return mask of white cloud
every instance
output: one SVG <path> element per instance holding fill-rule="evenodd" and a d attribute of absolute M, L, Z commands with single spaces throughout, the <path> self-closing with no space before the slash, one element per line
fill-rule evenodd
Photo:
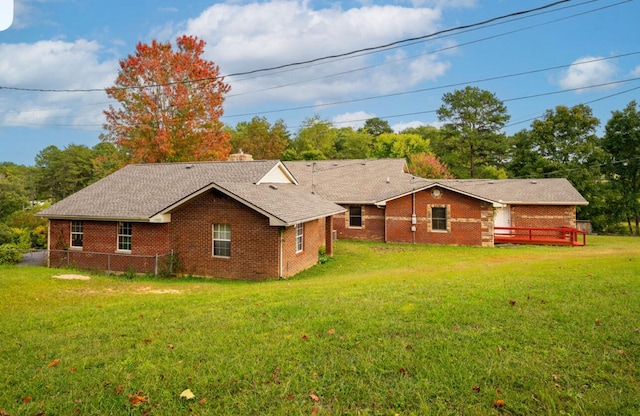
<path fill-rule="evenodd" d="M 362 111 L 358 111 L 356 112 L 352 112 L 340 114 L 333 117 L 332 121 L 337 128 L 346 127 L 351 127 L 355 130 L 362 128 L 367 120 L 376 117 L 376 115 Z"/>
<path fill-rule="evenodd" d="M 241 5 L 227 4 L 215 4 L 197 17 L 186 22 L 185 32 L 197 36 L 207 42 L 205 56 L 220 66 L 222 74 L 236 73 L 318 58 L 384 44 L 437 31 L 441 20 L 440 10 L 433 8 L 417 8 L 394 6 L 364 6 L 345 10 L 337 6 L 315 10 L 306 1 L 276 0 L 270 2 Z M 450 65 L 434 55 L 422 55 L 423 51 L 419 44 L 407 52 L 387 51 L 382 53 L 353 56 L 261 74 L 226 78 L 233 88 L 226 102 L 230 106 L 261 102 L 301 102 L 309 100 L 320 103 L 368 93 L 382 93 L 413 86 L 422 81 L 435 79 L 443 75 Z"/>
<path fill-rule="evenodd" d="M 638 65 L 632 70 L 631 75 L 635 77 L 640 77 L 640 65 Z"/>
<path fill-rule="evenodd" d="M 591 86 L 603 84 L 613 81 L 617 71 L 615 65 L 608 61 L 602 60 L 598 57 L 585 57 L 575 60 L 569 68 L 563 72 L 561 78 L 557 81 L 561 88 L 566 89 L 579 89 Z"/>
<path fill-rule="evenodd" d="M 445 123 L 437 122 L 426 123 L 421 121 L 411 121 L 409 122 L 405 122 L 393 124 L 391 127 L 397 133 L 409 128 L 415 128 L 423 126 L 431 126 L 439 128 Z"/>
<path fill-rule="evenodd" d="M 67 90 L 103 88 L 113 84 L 117 74 L 118 60 L 100 60 L 99 55 L 102 49 L 98 43 L 80 39 L 74 42 L 54 41 L 42 41 L 31 44 L 0 44 L 0 54 L 3 58 L 0 62 L 0 85 L 14 88 L 47 89 L 51 88 Z M 102 111 L 107 100 L 105 92 L 33 92 L 8 90 L 0 102 L 0 125 L 25 125 L 29 126 L 52 125 L 77 126 L 100 125 L 102 121 Z"/>

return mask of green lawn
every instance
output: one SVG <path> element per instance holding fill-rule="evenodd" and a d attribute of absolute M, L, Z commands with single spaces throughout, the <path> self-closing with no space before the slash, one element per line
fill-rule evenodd
<path fill-rule="evenodd" d="M 79 271 L 0 266 L 0 415 L 258 415 L 262 414 L 289 415 L 495 415 L 640 415 L 640 238 L 589 237 L 586 247 L 525 247 L 483 248 L 394 245 L 338 241 L 334 259 L 288 280 L 260 282 L 134 278 L 93 275 L 90 281 L 52 279 L 52 275 Z M 179 396 L 187 388 L 196 396 L 190 401 Z"/>

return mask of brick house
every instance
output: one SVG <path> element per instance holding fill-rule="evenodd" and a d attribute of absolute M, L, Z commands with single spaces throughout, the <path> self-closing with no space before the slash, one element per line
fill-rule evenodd
<path fill-rule="evenodd" d="M 182 274 L 243 279 L 260 279 L 289 277 L 317 263 L 321 245 L 330 256 L 333 250 L 332 230 L 332 216 L 343 212 L 344 208 L 313 194 L 299 185 L 291 173 L 280 161 L 242 161 L 129 165 L 42 211 L 39 215 L 49 220 L 49 266 L 58 266 L 72 264 L 78 267 L 98 270 L 148 272 L 157 269 L 158 255 L 174 254 Z"/>
<path fill-rule="evenodd" d="M 336 238 L 408 243 L 481 246 L 492 247 L 497 234 L 507 232 L 494 227 L 576 228 L 576 206 L 588 203 L 566 179 L 548 179 L 526 180 L 513 179 L 497 180 L 430 180 L 410 175 L 404 159 L 375 159 L 371 160 L 340 160 L 283 162 L 301 184 L 314 193 L 343 206 L 347 211 L 334 216 L 333 228 Z"/>

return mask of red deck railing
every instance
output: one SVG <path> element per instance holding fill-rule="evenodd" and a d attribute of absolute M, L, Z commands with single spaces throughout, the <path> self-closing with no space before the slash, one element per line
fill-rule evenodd
<path fill-rule="evenodd" d="M 569 227 L 549 228 L 510 227 L 496 227 L 494 229 L 494 243 L 499 244 L 528 244 L 551 245 L 559 245 L 582 246 L 586 246 L 586 232 L 578 229 Z"/>

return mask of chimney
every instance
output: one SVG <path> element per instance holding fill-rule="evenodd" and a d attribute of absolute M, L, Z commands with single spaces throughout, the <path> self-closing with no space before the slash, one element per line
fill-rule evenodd
<path fill-rule="evenodd" d="M 240 148 L 238 153 L 230 154 L 228 160 L 231 161 L 252 161 L 253 159 L 252 155 L 243 153 L 242 148 L 241 150 Z"/>

